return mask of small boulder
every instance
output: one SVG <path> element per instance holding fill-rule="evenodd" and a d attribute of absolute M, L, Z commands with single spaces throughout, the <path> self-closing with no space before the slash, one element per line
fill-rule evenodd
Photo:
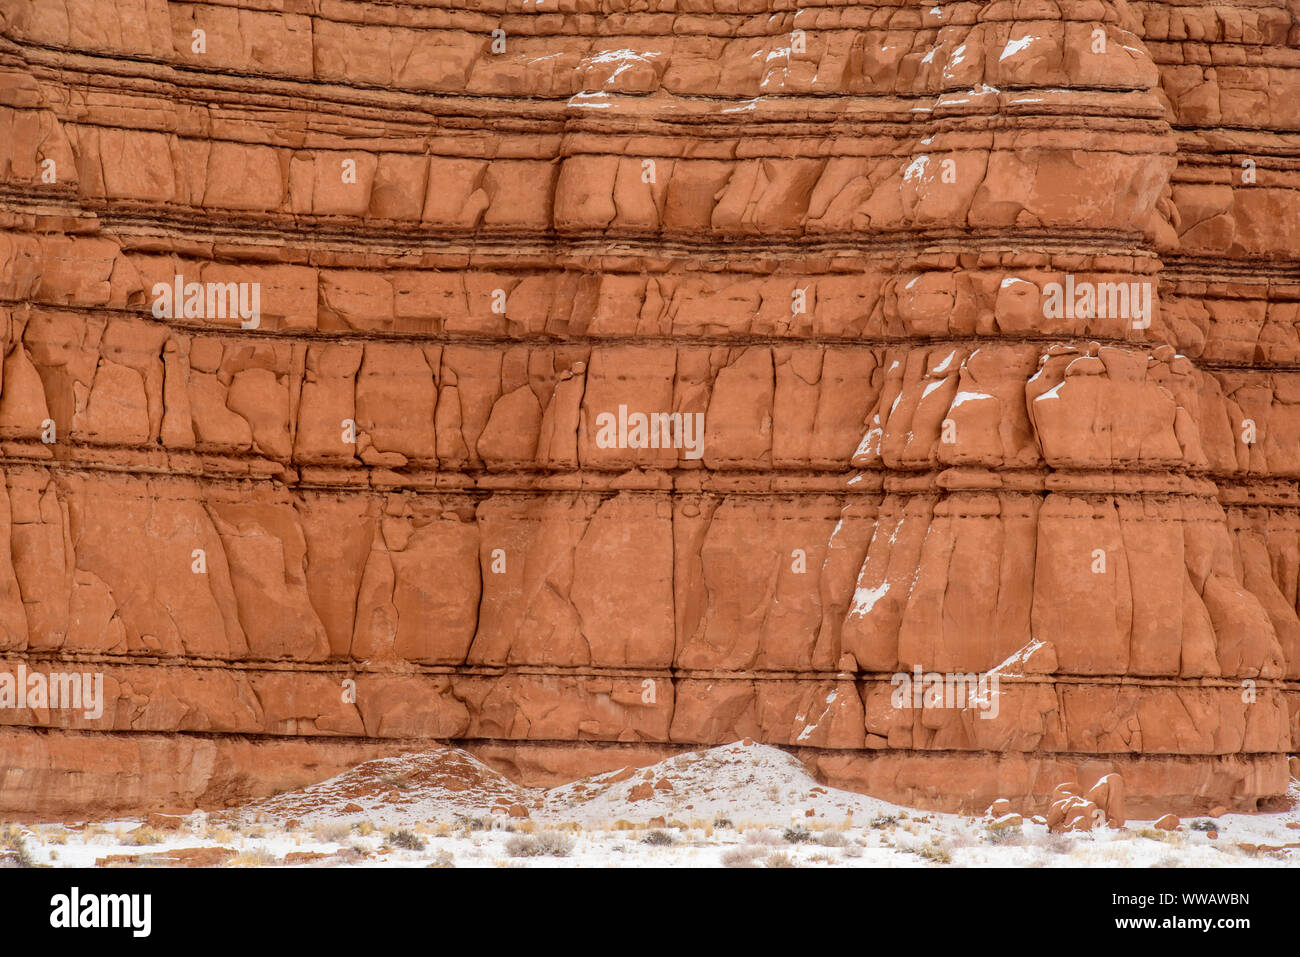
<path fill-rule="evenodd" d="M 1124 783 L 1121 775 L 1112 773 L 1103 776 L 1087 792 L 1085 797 L 1103 811 L 1108 826 L 1114 828 L 1124 827 L 1125 821 L 1124 792 Z"/>
<path fill-rule="evenodd" d="M 1082 798 L 1078 798 L 1071 802 L 1066 811 L 1063 822 L 1063 830 L 1089 831 L 1103 819 L 1103 814 L 1094 802 Z"/>
<path fill-rule="evenodd" d="M 1069 796 L 1080 796 L 1080 790 L 1077 784 L 1066 781 L 1058 784 L 1054 789 L 1052 795 L 1052 801 L 1055 802 Z"/>

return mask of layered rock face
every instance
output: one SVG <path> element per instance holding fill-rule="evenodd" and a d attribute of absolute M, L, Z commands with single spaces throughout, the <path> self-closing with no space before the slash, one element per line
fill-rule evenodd
<path fill-rule="evenodd" d="M 528 782 L 552 781 L 746 737 L 792 748 L 826 782 L 925 807 L 982 810 L 997 796 L 1042 809 L 1058 782 L 1122 774 L 1130 812 L 1252 809 L 1284 794 L 1300 707 L 1300 9 L 1294 0 L 1227 3 L 1085 0 L 918 4 L 759 0 L 283 0 L 6 0 L 0 7 L 0 453 L 0 672 L 103 674 L 102 713 L 26 700 L 0 707 L 0 811 L 53 816 L 232 803 L 434 740 L 458 742 Z M 898 692 L 920 675 L 994 674 L 995 695 L 940 703 Z"/>

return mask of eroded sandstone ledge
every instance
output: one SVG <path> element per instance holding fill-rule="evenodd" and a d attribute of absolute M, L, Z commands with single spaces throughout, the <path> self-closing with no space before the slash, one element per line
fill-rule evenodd
<path fill-rule="evenodd" d="M 0 708 L 0 810 L 36 817 L 233 803 L 432 740 L 455 740 L 527 781 L 553 781 L 745 737 L 789 747 L 829 782 L 919 806 L 981 810 L 997 795 L 1040 806 L 1058 782 L 1122 772 L 1134 810 L 1252 809 L 1283 794 L 1300 722 L 1300 41 L 1295 5 L 1086 1 L 920 5 L 753 2 L 301 3 L 23 0 L 0 10 L 0 668 L 103 673 L 104 713 Z M 999 714 L 892 707 L 891 675 L 918 667 L 937 672 L 1003 672 Z M 705 417 L 701 450 L 601 447 L 596 416 L 622 407 Z M 1150 316 L 1045 316 L 1044 291 L 1063 282 L 1150 284 Z M 157 283 L 258 283 L 258 321 L 155 310 Z"/>

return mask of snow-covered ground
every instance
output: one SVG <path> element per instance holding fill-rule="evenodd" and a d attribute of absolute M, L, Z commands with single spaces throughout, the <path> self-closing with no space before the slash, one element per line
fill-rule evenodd
<path fill-rule="evenodd" d="M 688 866 L 768 867 L 1081 866 L 1287 866 L 1300 851 L 1300 813 L 1237 815 L 1185 820 L 1178 831 L 1155 830 L 1149 822 L 1130 821 L 1124 829 L 1053 835 L 1040 821 L 996 831 L 990 819 L 917 811 L 818 784 L 797 760 L 779 749 L 757 744 L 738 743 L 670 758 L 651 767 L 618 771 L 550 789 L 520 787 L 464 752 L 450 747 L 369 762 L 328 781 L 229 812 L 75 825 L 10 826 L 0 856 L 25 853 L 32 864 L 60 866 L 441 866 L 474 867 Z M 1300 799 L 1300 785 L 1293 782 L 1292 799 Z"/>

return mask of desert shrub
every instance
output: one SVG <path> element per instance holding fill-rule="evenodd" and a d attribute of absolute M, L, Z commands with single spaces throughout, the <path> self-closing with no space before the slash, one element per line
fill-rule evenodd
<path fill-rule="evenodd" d="M 545 831 L 537 835 L 537 838 L 547 856 L 564 857 L 569 855 L 573 848 L 574 841 L 562 833 L 551 831 Z"/>
<path fill-rule="evenodd" d="M 947 864 L 951 863 L 951 857 L 947 848 L 936 843 L 930 843 L 917 848 L 913 851 L 919 856 L 934 863 L 943 864 Z"/>
<path fill-rule="evenodd" d="M 764 866 L 771 868 L 791 868 L 795 866 L 789 855 L 783 852 L 774 852 L 765 859 Z"/>
<path fill-rule="evenodd" d="M 721 862 L 724 867 L 733 868 L 751 868 L 757 866 L 756 859 L 763 856 L 763 851 L 753 846 L 730 848 L 721 857 Z"/>
<path fill-rule="evenodd" d="M 832 829 L 828 829 L 819 836 L 818 842 L 825 847 L 843 847 L 848 843 L 848 839 L 842 831 Z"/>
<path fill-rule="evenodd" d="M 670 846 L 676 843 L 673 836 L 665 831 L 655 830 L 645 835 L 642 839 L 642 843 L 654 846 Z"/>
<path fill-rule="evenodd" d="M 783 832 L 783 839 L 788 843 L 805 843 L 812 840 L 812 835 L 807 829 L 800 825 L 796 825 L 788 828 Z"/>
<path fill-rule="evenodd" d="M 1074 845 L 1065 834 L 1050 832 L 1043 841 L 1042 846 L 1047 850 L 1059 854 L 1067 854 L 1073 851 Z"/>
<path fill-rule="evenodd" d="M 1174 844 L 1179 844 L 1183 842 L 1184 836 L 1178 832 L 1174 831 L 1152 828 L 1142 828 L 1136 832 L 1138 836 L 1149 839 Z"/>
<path fill-rule="evenodd" d="M 1019 846 L 1025 843 L 1024 834 L 1018 827 L 991 829 L 986 830 L 984 837 L 986 843 L 997 846 Z"/>
<path fill-rule="evenodd" d="M 423 850 L 426 846 L 425 841 L 413 832 L 407 829 L 400 829 L 389 834 L 386 839 L 391 845 L 408 850 L 416 851 Z"/>
<path fill-rule="evenodd" d="M 25 837 L 20 829 L 16 827 L 9 827 L 0 832 L 0 867 L 19 868 L 30 868 L 38 866 L 27 848 Z"/>
<path fill-rule="evenodd" d="M 318 826 L 314 832 L 319 839 L 325 842 L 342 843 L 349 835 L 351 830 L 346 824 L 338 823 L 330 823 Z"/>
<path fill-rule="evenodd" d="M 270 866 L 279 863 L 278 859 L 271 853 L 264 848 L 256 847 L 242 851 L 229 861 L 227 867 L 249 867 Z"/>
<path fill-rule="evenodd" d="M 160 834 L 146 826 L 143 825 L 133 830 L 127 837 L 126 843 L 130 845 L 137 846 L 149 845 L 161 843 L 163 839 Z"/>
<path fill-rule="evenodd" d="M 516 835 L 509 840 L 506 845 L 507 854 L 511 857 L 541 857 L 545 856 L 562 857 L 568 856 L 573 846 L 573 841 L 561 833 L 550 831 L 545 831 L 535 835 Z"/>

